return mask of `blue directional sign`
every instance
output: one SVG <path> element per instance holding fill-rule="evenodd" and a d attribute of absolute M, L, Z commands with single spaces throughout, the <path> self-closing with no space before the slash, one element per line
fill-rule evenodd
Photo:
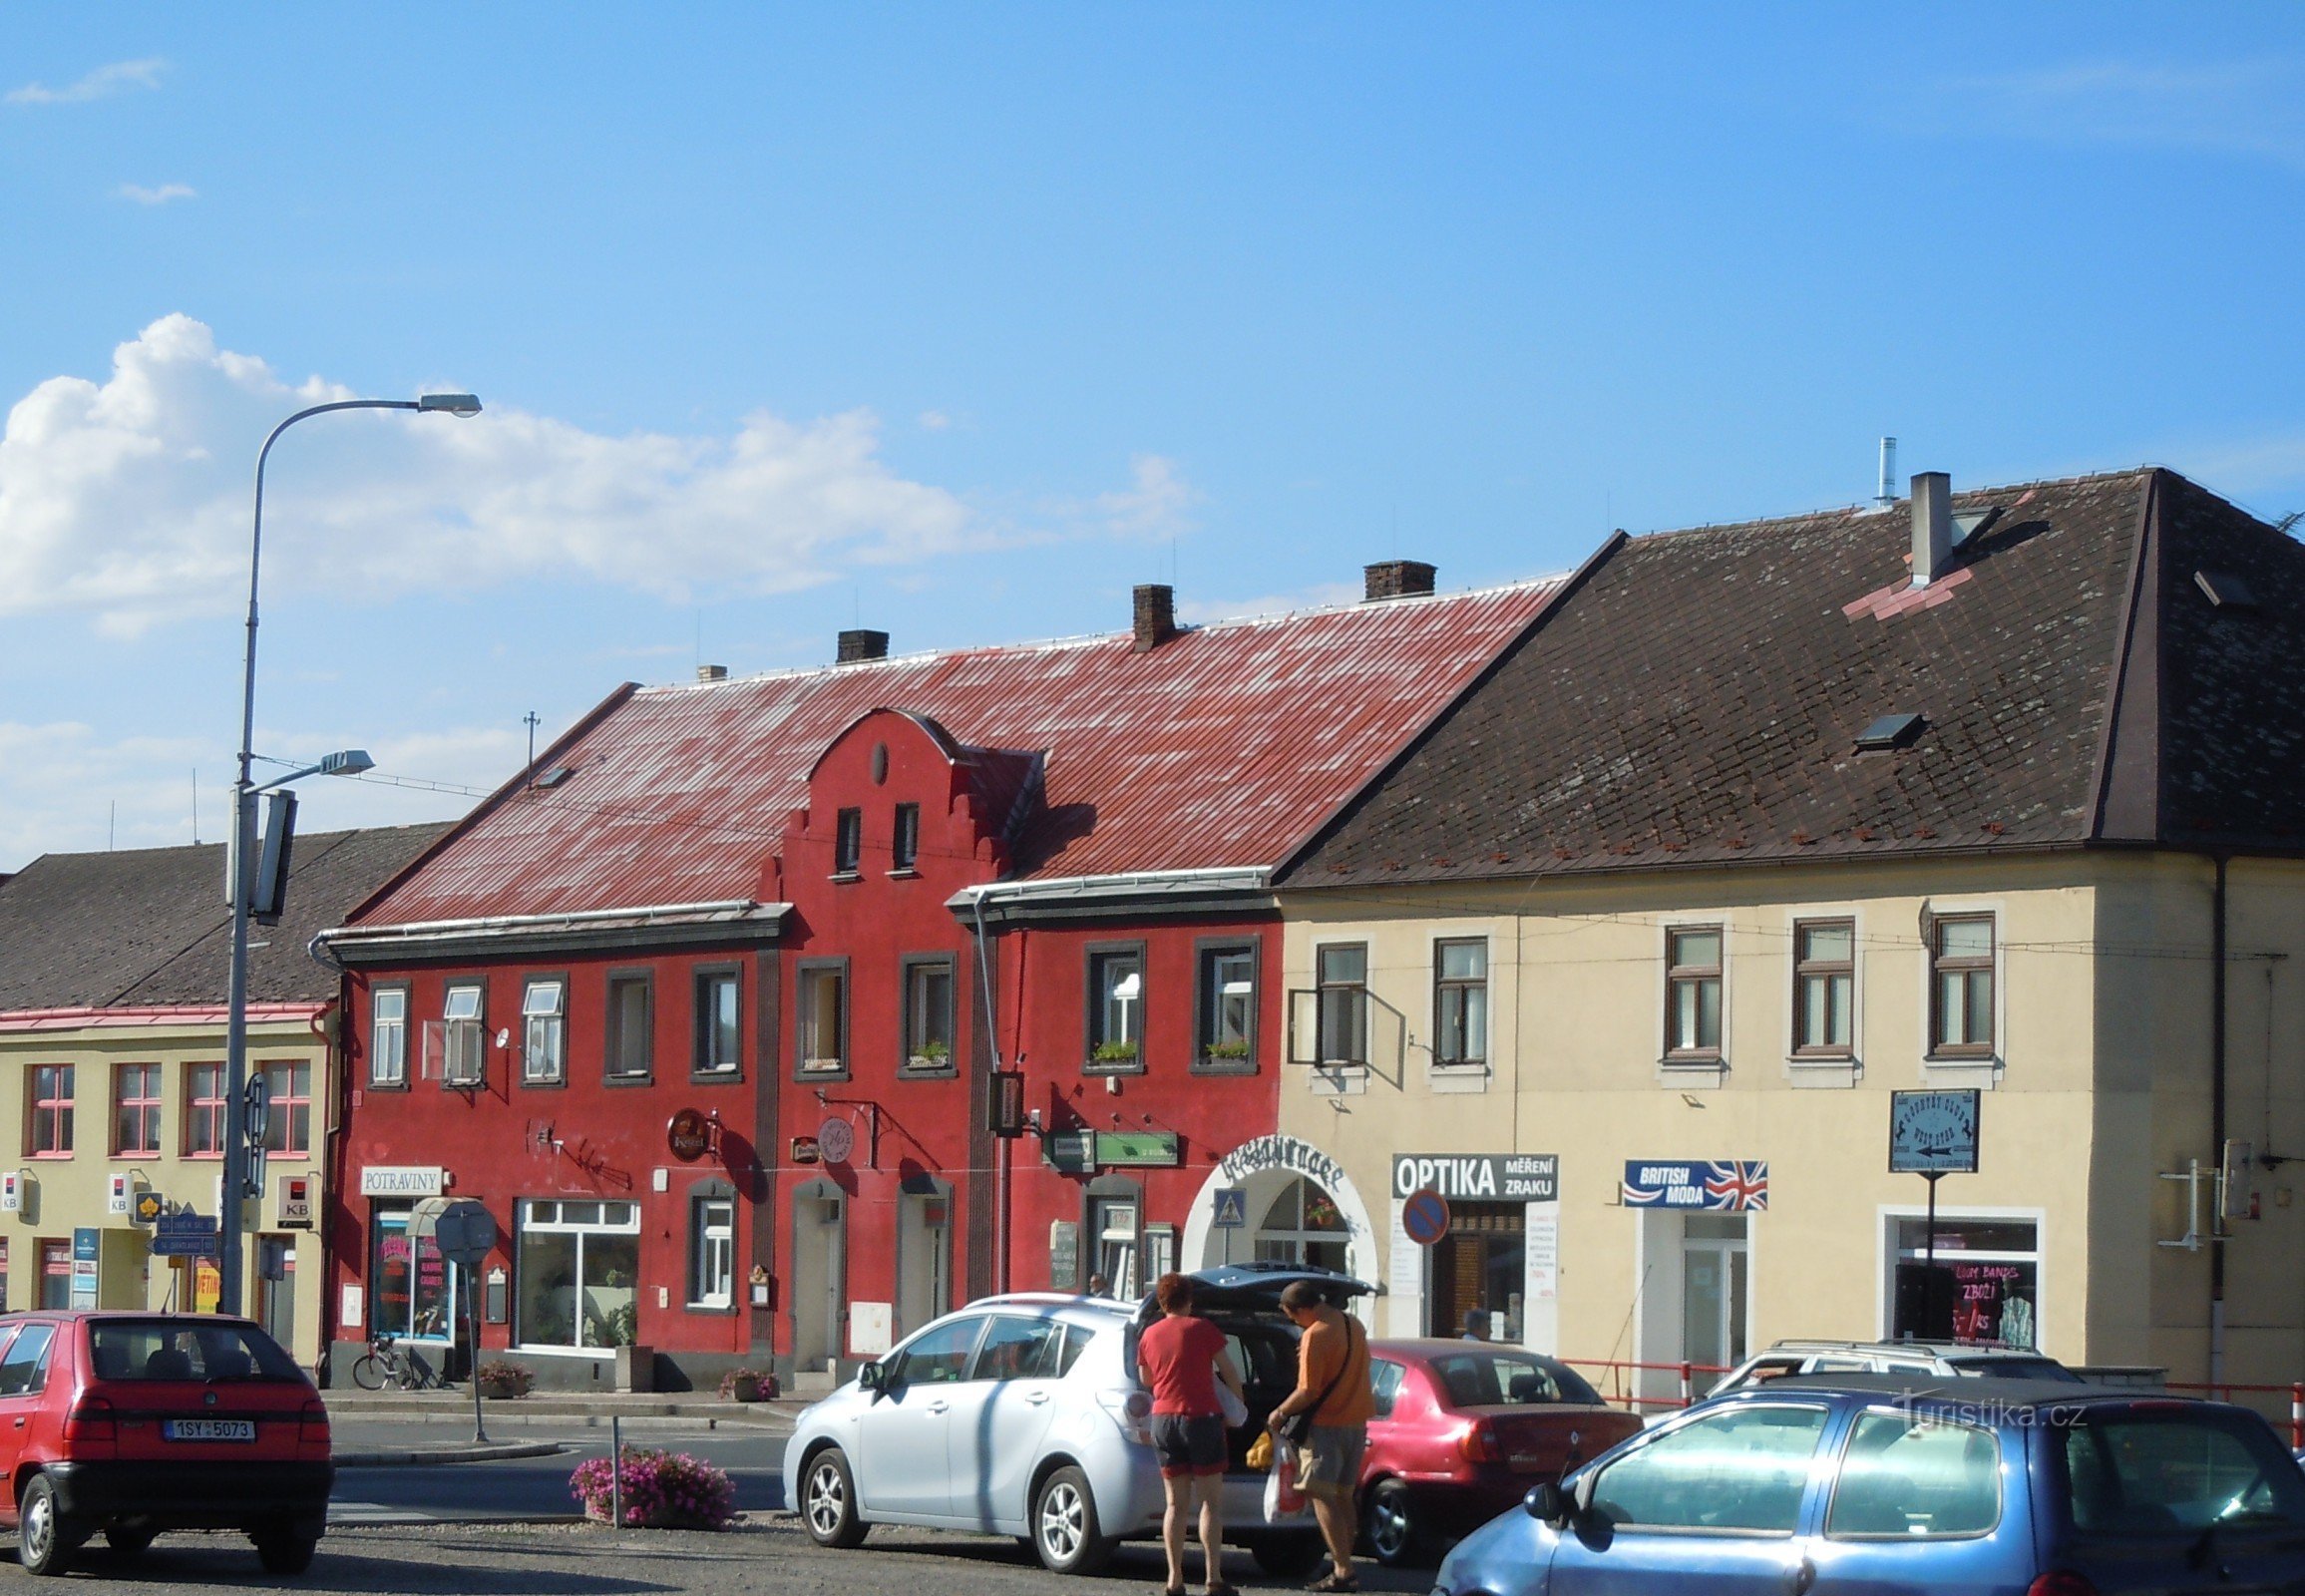
<path fill-rule="evenodd" d="M 1214 1228 L 1226 1229 L 1245 1228 L 1247 1221 L 1245 1188 L 1216 1189 L 1212 1224 Z"/>
<path fill-rule="evenodd" d="M 151 1243 L 152 1253 L 161 1256 L 214 1257 L 219 1246 L 217 1218 L 187 1211 L 158 1217 Z"/>

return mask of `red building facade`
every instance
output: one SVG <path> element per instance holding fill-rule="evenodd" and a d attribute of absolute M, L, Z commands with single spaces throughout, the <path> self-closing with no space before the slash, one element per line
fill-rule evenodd
<path fill-rule="evenodd" d="M 818 1376 L 879 1352 L 959 1302 L 997 1289 L 1142 1289 L 1161 1269 L 1218 1261 L 1209 1215 L 1225 1158 L 1273 1131 L 1286 1051 L 1270 872 L 1529 626 L 1556 588 L 1541 584 L 1184 630 L 1169 623 L 1167 590 L 1141 590 L 1133 632 L 1063 643 L 885 660 L 870 633 L 843 636 L 845 662 L 827 670 L 618 692 L 326 939 L 346 970 L 353 1052 L 330 1231 L 337 1357 L 384 1328 L 463 1362 L 455 1286 L 406 1230 L 412 1203 L 434 1193 L 483 1201 L 504 1237 L 481 1276 L 482 1350 L 513 1349 L 550 1384 L 707 1385 L 737 1365 Z M 995 1136 L 989 1088 L 995 1070 L 1023 1075 L 1026 1134 Z"/>

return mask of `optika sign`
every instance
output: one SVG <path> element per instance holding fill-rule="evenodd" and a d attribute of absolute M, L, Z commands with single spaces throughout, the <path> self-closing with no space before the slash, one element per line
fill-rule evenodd
<path fill-rule="evenodd" d="M 1334 1193 L 1346 1184 L 1345 1170 L 1334 1159 L 1311 1144 L 1294 1137 L 1276 1134 L 1259 1138 L 1239 1146 L 1221 1160 L 1219 1168 L 1228 1182 L 1237 1184 L 1255 1173 L 1276 1169 L 1288 1169 L 1309 1176 Z"/>
<path fill-rule="evenodd" d="M 1535 1202 L 1558 1201 L 1558 1155 L 1395 1155 L 1392 1168 L 1392 1195 L 1401 1199 L 1427 1187 L 1450 1199 Z"/>

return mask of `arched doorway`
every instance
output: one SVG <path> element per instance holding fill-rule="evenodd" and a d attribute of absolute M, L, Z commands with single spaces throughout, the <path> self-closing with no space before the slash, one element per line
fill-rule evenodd
<path fill-rule="evenodd" d="M 1261 1260 L 1308 1264 L 1374 1281 L 1379 1267 L 1378 1239 L 1362 1196 L 1343 1165 L 1312 1143 L 1283 1133 L 1255 1138 L 1225 1155 L 1210 1173 L 1187 1214 L 1181 1252 L 1182 1267 L 1190 1269 Z M 1239 1211 L 1238 1227 L 1218 1224 L 1220 1194 L 1226 1209 Z"/>
<path fill-rule="evenodd" d="M 1255 1222 L 1252 1253 L 1256 1262 L 1284 1263 L 1349 1274 L 1350 1230 L 1334 1196 L 1304 1176 L 1291 1176 L 1271 1199 Z"/>

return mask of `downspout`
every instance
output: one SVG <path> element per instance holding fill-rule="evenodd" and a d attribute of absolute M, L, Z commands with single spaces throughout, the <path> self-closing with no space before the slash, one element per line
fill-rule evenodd
<path fill-rule="evenodd" d="M 1003 1294 L 1009 1290 L 1012 1160 L 1013 1137 L 995 1136 L 999 1154 L 997 1169 L 998 1189 L 996 1213 L 995 1268 L 996 1289 Z M 1000 1070 L 1000 1054 L 994 1020 L 994 1010 L 983 914 L 983 895 L 979 892 L 974 899 L 975 941 L 986 1043 L 993 1073 Z"/>
<path fill-rule="evenodd" d="M 2214 868 L 2212 947 L 2212 1011 L 2211 1152 L 2222 1172 L 2227 1129 L 2227 1069 L 2226 977 L 2229 857 L 2221 853 L 2213 856 Z M 2220 1180 L 2218 1206 L 2210 1229 L 2209 1382 L 2212 1388 L 2221 1387 L 2225 1378 L 2225 1312 L 2226 1236 Z"/>

